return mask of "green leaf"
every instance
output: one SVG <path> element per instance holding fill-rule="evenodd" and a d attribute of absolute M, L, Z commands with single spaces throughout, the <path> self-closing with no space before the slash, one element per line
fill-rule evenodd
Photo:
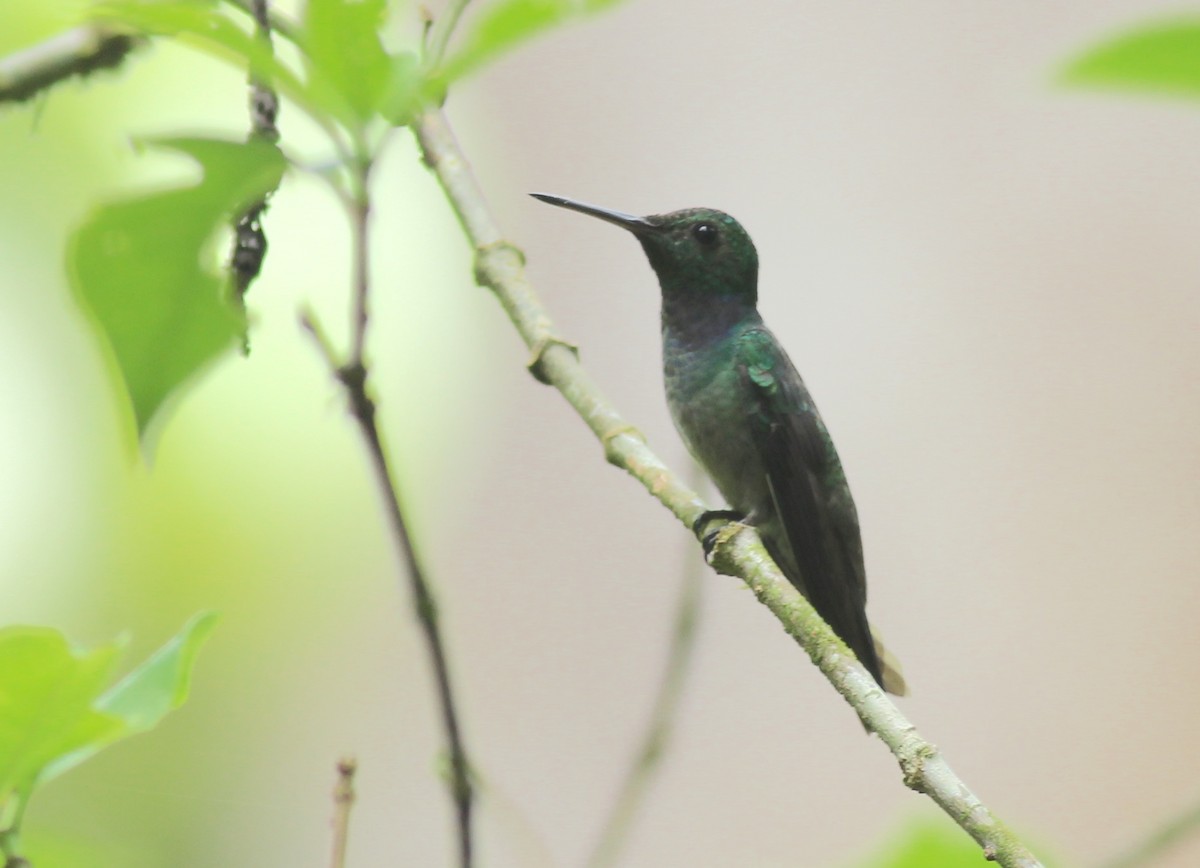
<path fill-rule="evenodd" d="M 421 93 L 421 80 L 419 62 L 415 54 L 411 52 L 401 52 L 389 58 L 388 80 L 380 101 L 379 110 L 381 115 L 392 124 L 402 126 L 409 123 L 414 112 L 419 108 Z"/>
<path fill-rule="evenodd" d="M 192 673 L 198 651 L 216 625 L 217 615 L 210 611 L 195 616 L 172 638 L 141 665 L 95 701 L 96 709 L 124 723 L 121 737 L 151 730 L 171 711 L 183 704 L 189 693 Z M 102 748 L 103 744 L 93 742 L 80 750 L 61 758 L 47 769 L 45 779 L 55 776 L 83 761 Z"/>
<path fill-rule="evenodd" d="M 487 8 L 474 23 L 461 48 L 448 59 L 436 74 L 441 86 L 475 71 L 480 67 L 543 31 L 571 20 L 615 6 L 621 0 L 502 0 Z"/>
<path fill-rule="evenodd" d="M 189 155 L 202 165 L 203 179 L 196 186 L 152 194 L 98 208 L 73 235 L 67 256 L 74 293 L 110 346 L 120 378 L 130 398 L 140 439 L 165 400 L 196 372 L 232 344 L 243 328 L 243 319 L 225 297 L 227 276 L 223 270 L 205 268 L 200 259 L 218 229 L 229 224 L 231 217 L 278 185 L 287 162 L 276 147 L 258 140 L 244 143 L 199 139 L 162 140 L 155 144 Z"/>
<path fill-rule="evenodd" d="M 103 742 L 118 736 L 124 726 L 120 719 L 93 708 L 93 702 L 112 674 L 120 647 L 115 642 L 86 653 L 72 649 L 61 634 L 48 628 L 12 627 L 0 630 L 0 738 L 0 806 L 14 795 L 25 799 L 40 774 L 54 760 L 93 743 Z"/>
<path fill-rule="evenodd" d="M 322 102 L 334 108 L 347 106 L 352 114 L 347 120 L 362 124 L 375 116 L 388 85 L 392 64 L 381 43 L 379 34 L 386 12 L 386 0 L 308 0 L 301 40 L 310 69 L 310 86 L 323 97 Z M 322 90 L 336 90 L 338 99 L 334 100 Z"/>
<path fill-rule="evenodd" d="M 47 628 L 13 627 L 0 630 L 0 762 L 0 814 L 17 817 L 33 789 L 123 737 L 150 729 L 186 698 L 197 650 L 214 626 L 215 615 L 208 613 L 194 617 L 181 631 L 145 663 L 108 692 L 101 694 L 113 673 L 118 654 L 124 643 L 119 641 L 88 651 L 73 649 L 59 632 Z"/>
<path fill-rule="evenodd" d="M 247 71 L 293 101 L 323 127 L 329 127 L 334 113 L 325 100 L 274 55 L 271 46 L 247 31 L 216 7 L 215 0 L 100 0 L 92 6 L 91 14 L 96 20 L 122 24 L 151 35 L 172 37 Z M 339 98 L 334 107 L 343 106 Z"/>
<path fill-rule="evenodd" d="M 187 698 L 190 687 L 191 675 L 199 649 L 215 628 L 218 618 L 214 612 L 204 612 L 193 617 L 184 627 L 150 658 L 101 697 L 97 707 L 123 719 L 131 731 L 141 732 L 152 728 L 169 712 L 179 707 Z"/>
<path fill-rule="evenodd" d="M 1067 66 L 1061 77 L 1063 82 L 1071 85 L 1115 87 L 1148 90 L 1200 99 L 1200 19 L 1192 18 L 1141 27 L 1093 48 Z"/>

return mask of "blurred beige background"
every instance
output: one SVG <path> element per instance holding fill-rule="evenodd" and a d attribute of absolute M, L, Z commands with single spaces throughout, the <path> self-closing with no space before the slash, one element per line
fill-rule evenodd
<path fill-rule="evenodd" d="M 543 189 L 642 214 L 704 204 L 731 211 L 752 233 L 761 255 L 761 308 L 815 393 L 846 465 L 864 527 L 873 619 L 904 662 L 913 693 L 901 706 L 986 802 L 1060 866 L 1095 865 L 1198 796 L 1200 497 L 1200 291 L 1200 104 L 1064 91 L 1050 84 L 1056 68 L 1083 47 L 1132 23 L 1192 7 L 1134 2 L 849 4 L 637 0 L 533 44 L 454 92 L 447 109 L 505 228 L 526 251 L 534 283 L 598 381 L 669 462 L 687 464 L 661 399 L 656 283 L 636 244 L 618 230 L 538 204 L 523 194 Z M 129 469 L 99 350 L 70 304 L 61 264 L 63 238 L 95 200 L 184 172 L 179 161 L 130 154 L 130 135 L 245 130 L 240 76 L 183 50 L 158 48 L 120 74 L 65 88 L 32 109 L 0 113 L 0 414 L 0 602 L 6 622 L 54 623 L 85 644 L 133 631 L 132 658 L 156 646 L 197 607 L 223 611 L 188 705 L 156 733 L 119 747 L 41 793 L 29 815 L 30 836 L 62 835 L 89 854 L 87 865 L 325 865 L 334 760 L 348 751 L 361 760 L 351 865 L 449 865 L 449 809 L 437 771 L 440 741 L 427 670 L 358 442 L 324 370 L 294 324 L 297 305 L 310 300 L 342 334 L 348 245 L 337 206 L 313 181 L 293 176 L 267 218 L 272 252 L 251 301 L 260 325 L 250 360 L 228 359 L 184 398 L 161 431 L 150 470 Z M 563 401 L 523 372 L 526 354 L 492 299 L 475 286 L 455 223 L 403 135 L 379 178 L 374 346 L 385 423 L 442 608 L 470 745 L 482 776 L 481 865 L 578 866 L 587 852 L 641 732 L 663 660 L 689 534 L 603 455 Z M 874 852 L 901 822 L 930 809 L 764 609 L 731 579 L 706 574 L 699 644 L 673 743 L 627 851 L 627 866 L 848 866 Z M 55 31 L 54 12 L 18 2 L 0 49 Z M 307 159 L 326 157 L 294 110 L 280 120 Z M 1158 864 L 1182 868 L 1200 863 L 1200 839 Z"/>

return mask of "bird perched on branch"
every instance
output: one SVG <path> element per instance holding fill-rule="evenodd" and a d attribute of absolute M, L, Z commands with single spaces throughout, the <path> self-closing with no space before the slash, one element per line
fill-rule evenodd
<path fill-rule="evenodd" d="M 534 193 L 543 202 L 590 215 L 626 229 L 638 239 L 660 283 L 664 379 L 672 420 L 691 453 L 712 479 L 738 519 L 756 527 L 768 551 L 792 584 L 802 593 L 884 689 L 902 696 L 907 687 L 895 660 L 873 636 L 865 614 L 866 582 L 859 521 L 843 469 L 829 434 L 800 375 L 757 311 L 757 254 L 750 236 L 734 218 L 718 210 L 695 208 L 642 218 L 547 194 Z"/>

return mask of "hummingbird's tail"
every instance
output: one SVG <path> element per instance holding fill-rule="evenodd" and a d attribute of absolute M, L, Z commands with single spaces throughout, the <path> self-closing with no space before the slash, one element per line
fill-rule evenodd
<path fill-rule="evenodd" d="M 885 691 L 897 696 L 906 696 L 909 692 L 900 661 L 885 646 L 873 628 L 872 630 L 872 639 L 881 674 L 881 684 Z"/>
<path fill-rule="evenodd" d="M 806 583 L 794 555 L 799 546 L 779 544 L 777 535 L 768 528 L 760 527 L 760 534 L 767 550 L 791 583 L 804 595 L 830 627 L 854 653 L 858 660 L 885 691 L 898 696 L 906 695 L 907 687 L 899 662 L 884 646 L 868 623 L 862 597 L 854 593 L 855 584 L 852 579 Z M 844 564 L 845 560 L 837 561 L 835 553 L 828 561 Z M 866 583 L 860 578 L 858 588 L 862 588 Z M 819 548 L 810 546 L 807 550 L 811 552 Z M 818 569 L 814 574 L 821 575 Z"/>

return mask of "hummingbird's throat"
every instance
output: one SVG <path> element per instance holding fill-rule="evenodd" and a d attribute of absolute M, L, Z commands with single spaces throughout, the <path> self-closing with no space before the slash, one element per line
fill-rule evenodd
<path fill-rule="evenodd" d="M 761 319 L 753 305 L 740 296 L 727 294 L 714 296 L 685 289 L 671 291 L 664 285 L 662 297 L 661 320 L 664 334 L 670 334 L 674 339 L 687 346 L 697 346 L 722 339 L 744 325 L 761 323 Z"/>

